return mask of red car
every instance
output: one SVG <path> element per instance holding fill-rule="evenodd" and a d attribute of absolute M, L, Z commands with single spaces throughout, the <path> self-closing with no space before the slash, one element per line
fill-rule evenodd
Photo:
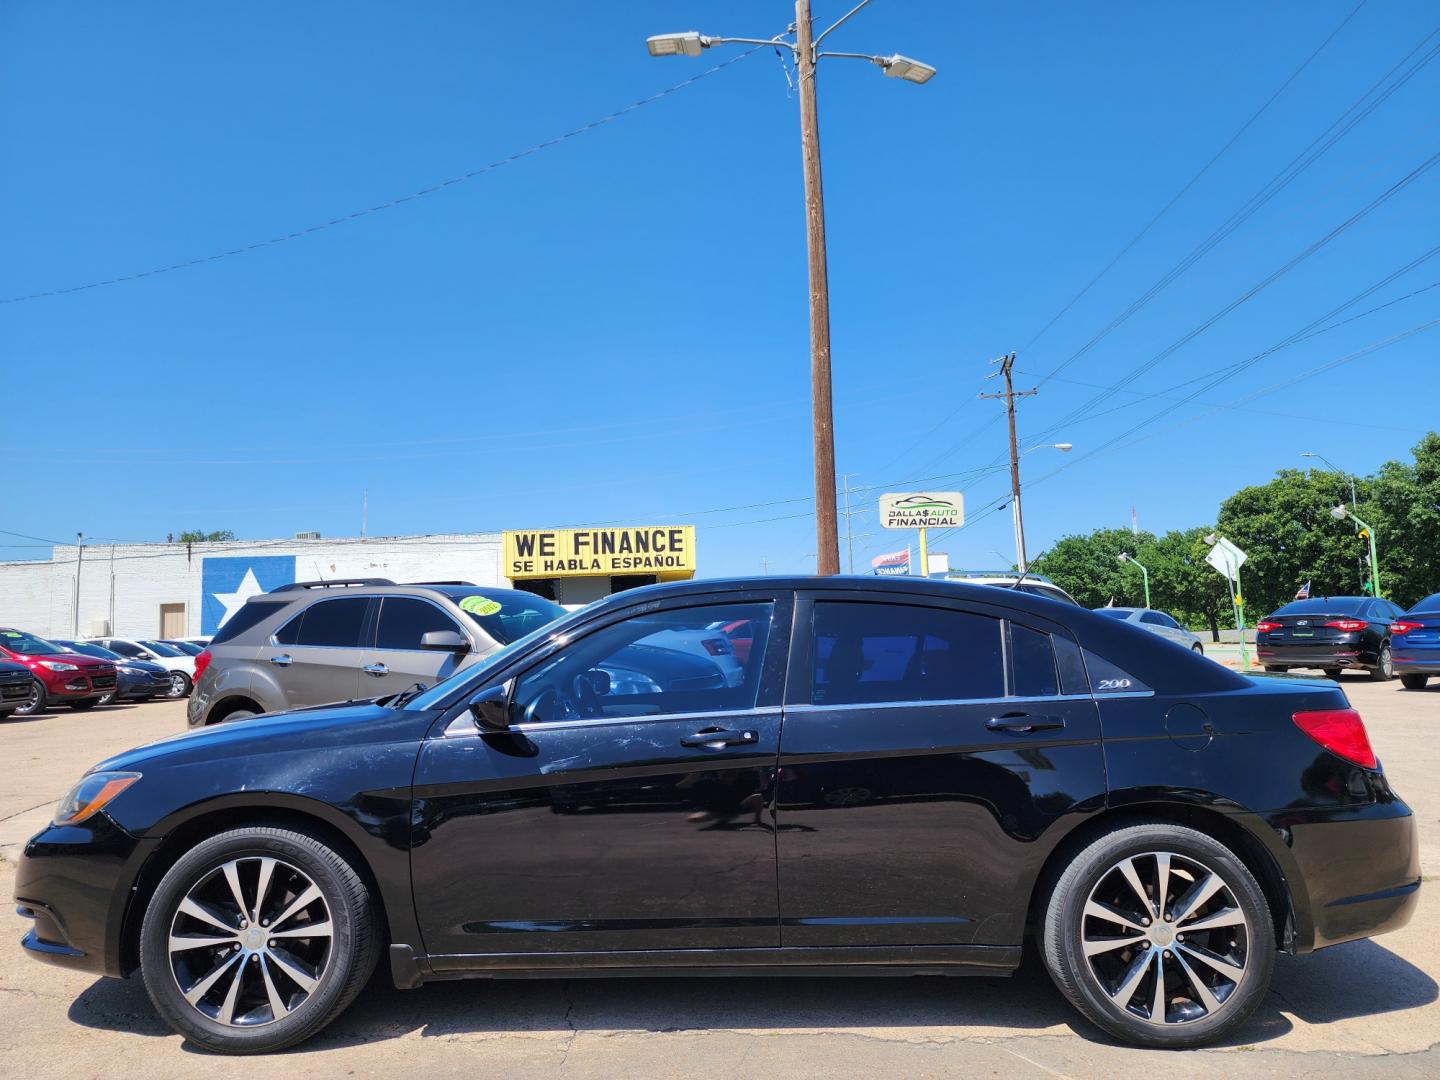
<path fill-rule="evenodd" d="M 114 692 L 117 684 L 117 671 L 113 663 L 70 652 L 47 640 L 14 629 L 0 628 L 0 659 L 11 660 L 29 669 L 35 680 L 31 696 L 15 711 L 20 716 L 42 711 L 50 704 L 63 703 L 78 711 L 94 707 L 104 695 Z"/>

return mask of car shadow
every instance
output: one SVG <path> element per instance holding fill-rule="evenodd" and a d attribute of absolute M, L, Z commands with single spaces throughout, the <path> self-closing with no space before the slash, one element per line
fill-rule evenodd
<path fill-rule="evenodd" d="M 866 977 L 530 979 L 435 982 L 412 991 L 396 991 L 382 965 L 355 1003 L 319 1036 L 287 1052 L 301 1054 L 383 1041 L 416 1032 L 422 1037 L 449 1037 L 475 1033 L 514 1034 L 584 1031 L 666 1032 L 727 1029 L 810 1030 L 885 1029 L 999 1029 L 1024 1032 L 1063 1027 L 1091 1043 L 1115 1042 L 1079 1016 L 1062 997 L 1032 954 L 1013 978 Z M 1252 1019 L 1222 1045 L 1251 1045 L 1281 1037 L 1294 1027 L 1287 1013 L 1308 1024 L 1322 1024 L 1420 1007 L 1437 999 L 1440 989 L 1428 974 L 1378 944 L 1363 940 L 1300 959 L 1280 955 L 1270 994 Z M 175 1037 L 156 1015 L 139 980 L 98 980 L 79 995 L 69 1008 L 69 1020 L 83 1026 L 154 1037 Z"/>

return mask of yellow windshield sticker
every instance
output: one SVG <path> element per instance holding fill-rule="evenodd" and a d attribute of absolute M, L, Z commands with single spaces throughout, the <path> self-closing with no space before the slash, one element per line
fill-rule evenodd
<path fill-rule="evenodd" d="M 488 616 L 499 613 L 502 609 L 502 605 L 495 600 L 482 596 L 470 596 L 462 599 L 458 604 L 462 610 L 475 615 Z"/>

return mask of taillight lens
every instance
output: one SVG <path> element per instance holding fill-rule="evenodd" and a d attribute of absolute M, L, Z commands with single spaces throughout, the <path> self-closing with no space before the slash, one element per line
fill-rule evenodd
<path fill-rule="evenodd" d="M 1390 624 L 1389 629 L 1392 635 L 1402 635 L 1416 629 L 1423 629 L 1423 624 L 1407 621 L 1398 621 Z"/>
<path fill-rule="evenodd" d="M 211 653 L 207 648 L 195 656 L 194 684 L 198 684 L 201 676 L 213 658 Z"/>
<path fill-rule="evenodd" d="M 1267 620 L 1263 620 L 1257 623 L 1256 628 L 1257 632 L 1270 632 L 1281 628 L 1283 624 L 1273 621 Z"/>
<path fill-rule="evenodd" d="M 1358 712 L 1353 709 L 1296 712 L 1292 718 L 1294 723 L 1314 741 L 1339 757 L 1368 769 L 1377 769 L 1377 762 L 1362 720 Z"/>
<path fill-rule="evenodd" d="M 714 656 L 729 655 L 732 651 L 729 641 L 725 639 L 702 639 L 701 644 L 709 655 Z"/>
<path fill-rule="evenodd" d="M 1322 625 L 1327 628 L 1331 628 L 1346 632 L 1354 632 L 1363 630 L 1368 625 L 1364 620 L 1350 619 L 1340 619 L 1328 621 Z"/>

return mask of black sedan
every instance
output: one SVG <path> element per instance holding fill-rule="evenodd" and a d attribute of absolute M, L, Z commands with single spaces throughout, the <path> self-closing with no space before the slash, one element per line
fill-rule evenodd
<path fill-rule="evenodd" d="M 1364 669 L 1377 681 L 1391 680 L 1395 673 L 1390 624 L 1401 617 L 1402 609 L 1389 601 L 1362 596 L 1308 598 L 1288 603 L 1256 623 L 1257 657 L 1267 671 L 1278 672 L 1294 667 L 1323 669 L 1326 675 L 1334 679 L 1345 669 Z"/>
<path fill-rule="evenodd" d="M 1151 634 L 1085 610 L 1010 590 L 940 581 L 840 577 L 691 582 L 626 591 L 543 628 L 427 690 L 216 725 L 119 755 L 97 765 L 62 802 L 52 825 L 28 841 L 16 878 L 16 903 L 34 921 L 23 947 L 42 961 L 122 978 L 138 971 L 160 1016 L 199 1047 L 236 1054 L 280 1049 L 318 1032 L 355 997 L 381 958 L 401 989 L 434 979 L 621 974 L 1010 974 L 1031 932 L 1058 987 L 1086 1017 L 1114 1036 L 1151 1047 L 1199 1046 L 1233 1032 L 1266 996 L 1277 950 L 1299 954 L 1403 926 L 1416 908 L 1420 878 L 1415 821 L 1376 761 L 1360 718 L 1336 685 L 1242 676 Z M 745 622 L 752 635 L 738 673 L 705 670 L 704 630 Z"/>

